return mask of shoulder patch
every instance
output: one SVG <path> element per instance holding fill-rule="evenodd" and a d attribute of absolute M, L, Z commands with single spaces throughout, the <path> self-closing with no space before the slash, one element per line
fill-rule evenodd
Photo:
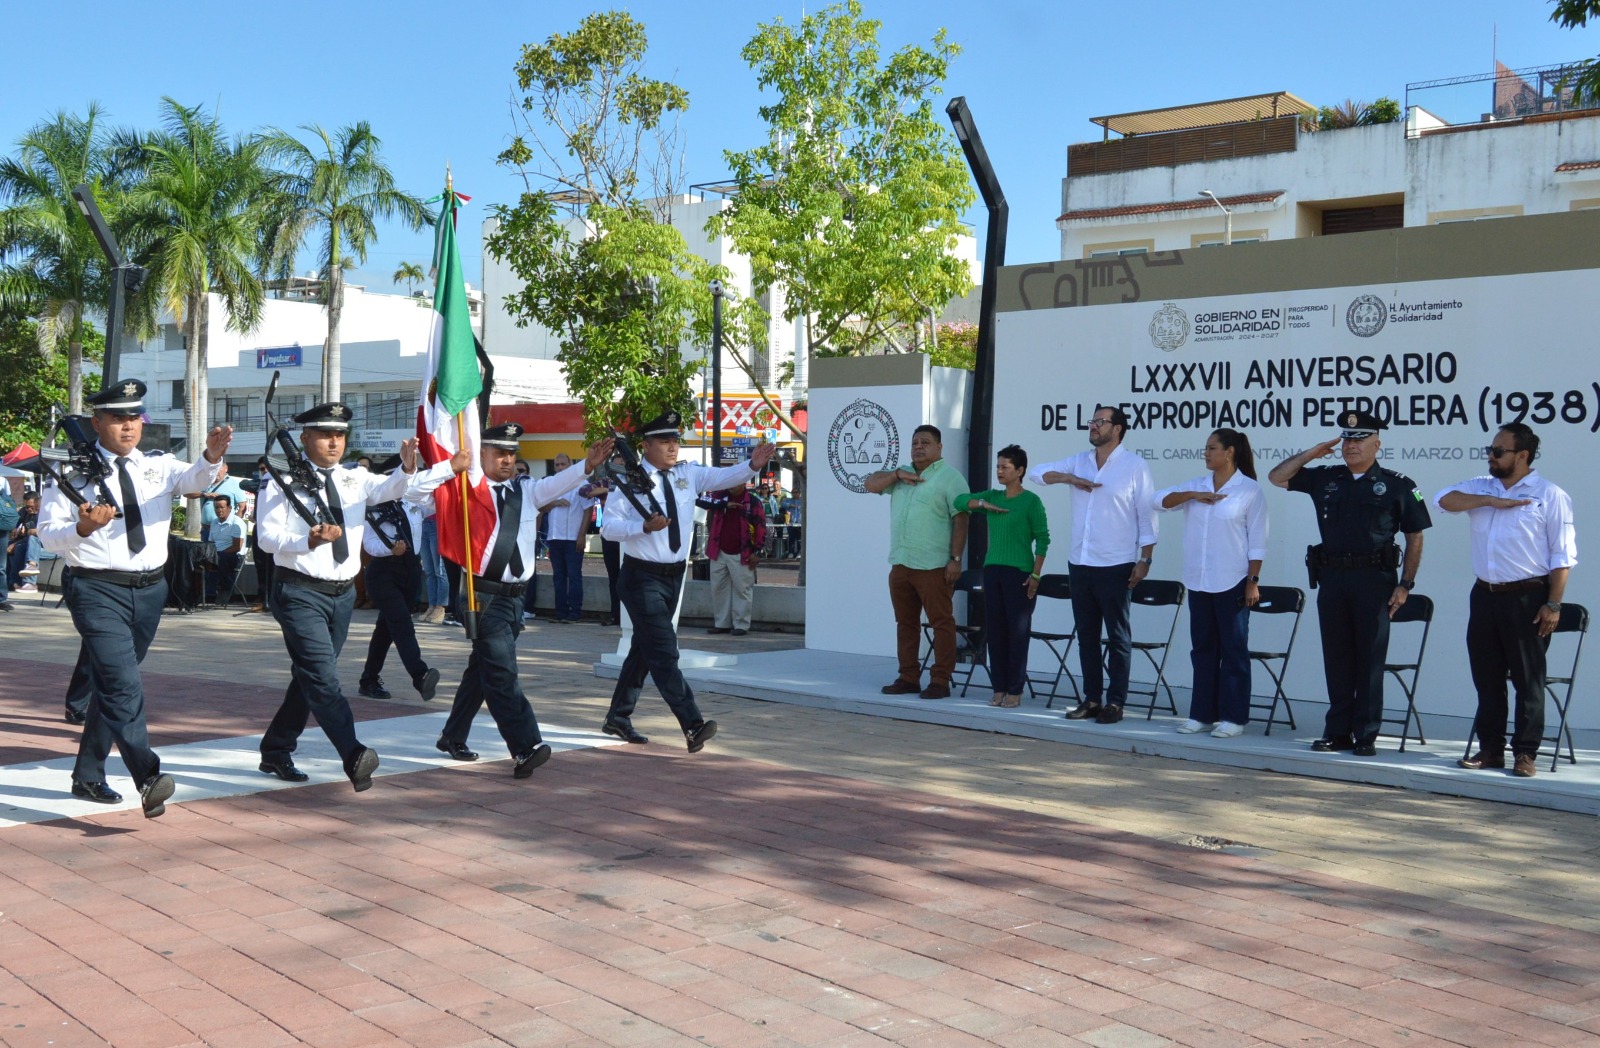
<path fill-rule="evenodd" d="M 1424 501 L 1424 497 L 1420 490 L 1413 488 L 1412 493 L 1415 499 L 1420 502 Z"/>

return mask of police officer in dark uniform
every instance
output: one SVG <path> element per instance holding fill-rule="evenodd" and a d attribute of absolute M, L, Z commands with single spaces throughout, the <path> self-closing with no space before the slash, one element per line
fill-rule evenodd
<path fill-rule="evenodd" d="M 627 611 L 632 632 L 629 652 L 621 669 L 603 731 L 633 744 L 649 741 L 630 722 L 648 672 L 684 731 L 689 752 L 698 752 L 717 731 L 716 721 L 704 720 L 678 667 L 679 653 L 673 619 L 677 607 L 693 536 L 695 500 L 703 493 L 748 484 L 766 467 L 777 447 L 768 443 L 755 448 L 747 462 L 718 469 L 678 460 L 681 422 L 680 413 L 668 410 L 642 427 L 641 464 L 654 484 L 648 495 L 636 495 L 649 511 L 642 516 L 624 491 L 613 492 L 608 499 L 601 536 L 620 543 L 624 557 L 618 580 L 618 595 Z"/>
<path fill-rule="evenodd" d="M 421 585 L 422 569 L 417 544 L 422 522 L 421 505 L 399 499 L 368 506 L 366 511 L 367 531 L 363 541 L 363 552 L 370 558 L 364 570 L 367 596 L 378 612 L 359 686 L 360 696 L 384 700 L 392 697 L 380 677 L 390 648 L 394 648 L 414 688 L 425 702 L 434 697 L 440 676 L 438 669 L 429 666 L 422 655 L 411 614 Z M 400 467 L 397 456 L 379 472 L 389 473 Z"/>
<path fill-rule="evenodd" d="M 293 764 L 292 755 L 312 713 L 333 744 L 357 793 L 369 789 L 379 756 L 357 739 L 352 712 L 339 684 L 337 661 L 348 632 L 368 505 L 391 501 L 405 494 L 416 467 L 416 440 L 406 440 L 401 447 L 402 469 L 387 477 L 359 468 L 340 468 L 353 415 L 345 404 L 329 402 L 296 415 L 292 420 L 302 426 L 302 452 L 321 480 L 314 492 L 296 485 L 288 492 L 273 479 L 263 483 L 258 499 L 260 548 L 274 557 L 272 609 L 280 625 L 292 664 L 292 678 L 283 702 L 262 738 L 260 770 L 294 783 L 309 778 Z M 310 525 L 294 508 L 293 498 L 310 511 L 320 497 L 333 521 Z"/>
<path fill-rule="evenodd" d="M 486 702 L 513 759 L 513 778 L 525 779 L 550 758 L 551 748 L 543 740 L 533 708 L 520 687 L 516 643 L 524 627 L 524 595 L 537 567 L 537 526 L 540 507 L 576 491 L 611 452 L 612 439 L 603 439 L 591 447 L 585 460 L 535 482 L 515 470 L 523 427 L 513 422 L 485 428 L 479 441 L 484 500 L 474 499 L 476 510 L 486 502 L 493 511 L 487 517 L 475 511 L 473 519 L 493 522 L 472 567 L 473 594 L 479 605 L 471 656 L 436 748 L 459 761 L 476 760 L 478 755 L 465 746 L 473 719 Z M 435 464 L 417 483 L 413 498 L 434 490 L 438 515 L 457 520 L 462 513 L 458 485 L 446 482 L 469 467 L 470 455 L 461 451 L 452 460 Z M 459 563 L 464 550 L 441 546 L 441 555 Z"/>
<path fill-rule="evenodd" d="M 97 439 L 90 453 L 105 458 L 107 476 L 97 484 L 66 478 L 86 503 L 80 507 L 58 484 L 45 488 L 39 531 L 42 546 L 62 557 L 73 573 L 65 598 L 82 641 L 81 653 L 88 675 L 69 691 L 69 721 L 74 699 L 86 700 L 84 726 L 71 786 L 73 796 L 110 805 L 123 799 L 105 782 L 105 761 L 114 742 L 137 787 L 145 817 L 159 817 L 174 791 L 173 777 L 161 772 L 159 757 L 150 749 L 139 666 L 152 643 L 166 598 L 165 565 L 174 492 L 197 491 L 213 483 L 231 439 L 231 426 L 216 427 L 209 432 L 202 458 L 191 466 L 170 456 L 146 456 L 137 448 L 142 437 L 145 382 L 122 379 L 88 401 L 95 411 L 91 421 Z"/>
<path fill-rule="evenodd" d="M 1391 618 L 1413 589 L 1422 554 L 1422 531 L 1432 525 L 1424 499 L 1410 478 L 1377 465 L 1382 422 L 1368 412 L 1352 411 L 1343 414 L 1341 436 L 1287 459 L 1272 470 L 1269 479 L 1279 487 L 1308 494 L 1316 506 L 1321 543 L 1308 549 L 1307 562 L 1314 588 L 1321 584 L 1317 602 L 1329 703 L 1324 734 L 1311 745 L 1318 752 L 1350 750 L 1357 756 L 1374 756 L 1383 712 L 1383 679 Z M 1330 455 L 1337 447 L 1345 462 L 1339 466 L 1307 466 L 1310 461 Z M 1396 533 L 1406 536 L 1403 557 L 1394 543 Z"/>

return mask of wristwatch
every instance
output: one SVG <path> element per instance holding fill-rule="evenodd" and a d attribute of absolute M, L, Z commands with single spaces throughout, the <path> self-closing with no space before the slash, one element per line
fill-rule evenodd
<path fill-rule="evenodd" d="M 1138 560 L 1138 563 L 1147 566 L 1151 566 L 1153 562 L 1153 558 L 1147 557 L 1143 557 Z"/>
<path fill-rule="evenodd" d="M 1562 609 L 1562 604 L 1559 602 L 1551 601 L 1545 603 L 1544 607 L 1559 614 Z"/>
<path fill-rule="evenodd" d="M 1399 586 L 1405 589 L 1408 593 L 1413 590 L 1416 583 L 1414 579 L 1401 579 L 1399 582 Z"/>
<path fill-rule="evenodd" d="M 1245 582 L 1258 584 L 1260 580 L 1258 576 L 1246 576 L 1244 579 Z"/>

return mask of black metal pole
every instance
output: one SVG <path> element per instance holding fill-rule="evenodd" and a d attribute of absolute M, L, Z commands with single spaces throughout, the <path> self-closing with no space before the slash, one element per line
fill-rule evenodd
<path fill-rule="evenodd" d="M 968 436 L 968 484 L 975 490 L 986 488 L 992 472 L 993 452 L 993 403 L 995 340 L 995 319 L 999 269 L 1004 265 L 1009 208 L 963 95 L 952 99 L 946 109 L 988 212 L 975 365 L 970 408 L 971 425 Z M 969 531 L 968 565 L 981 564 L 987 548 L 986 530 L 978 528 Z"/>
<path fill-rule="evenodd" d="M 720 468 L 722 464 L 721 445 L 722 420 L 720 362 L 722 343 L 722 305 L 724 290 L 720 281 L 712 281 L 710 286 L 713 302 L 712 401 L 711 415 L 712 439 L 712 468 Z"/>
<path fill-rule="evenodd" d="M 105 352 L 102 367 L 102 388 L 107 388 L 119 377 L 120 359 L 122 344 L 122 315 L 125 310 L 125 272 L 136 267 L 129 266 L 114 235 L 106 224 L 88 184 L 79 184 L 73 188 L 72 195 L 109 263 L 111 291 L 105 335 Z"/>

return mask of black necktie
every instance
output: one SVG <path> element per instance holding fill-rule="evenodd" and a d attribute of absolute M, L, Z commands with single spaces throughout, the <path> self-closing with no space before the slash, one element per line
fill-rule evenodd
<path fill-rule="evenodd" d="M 494 489 L 497 502 L 499 525 L 496 541 L 483 571 L 483 577 L 495 582 L 502 582 L 507 564 L 518 580 L 522 578 L 524 567 L 518 546 L 521 518 L 522 499 L 519 488 L 507 484 Z"/>
<path fill-rule="evenodd" d="M 681 549 L 681 537 L 677 502 L 668 471 L 662 469 L 659 473 L 663 484 L 665 509 L 668 520 L 668 536 L 670 549 L 676 553 Z"/>
<path fill-rule="evenodd" d="M 342 503 L 333 476 L 333 468 L 321 468 L 325 479 L 324 496 L 333 524 L 340 528 L 340 536 L 333 541 L 333 553 L 335 562 L 341 564 L 347 560 L 349 555 L 349 547 L 347 538 L 344 532 L 344 517 Z"/>
<path fill-rule="evenodd" d="M 143 550 L 146 544 L 142 524 L 142 512 L 137 494 L 127 467 L 128 457 L 117 457 L 115 461 L 118 467 L 120 492 L 128 547 L 131 553 L 137 554 Z"/>

